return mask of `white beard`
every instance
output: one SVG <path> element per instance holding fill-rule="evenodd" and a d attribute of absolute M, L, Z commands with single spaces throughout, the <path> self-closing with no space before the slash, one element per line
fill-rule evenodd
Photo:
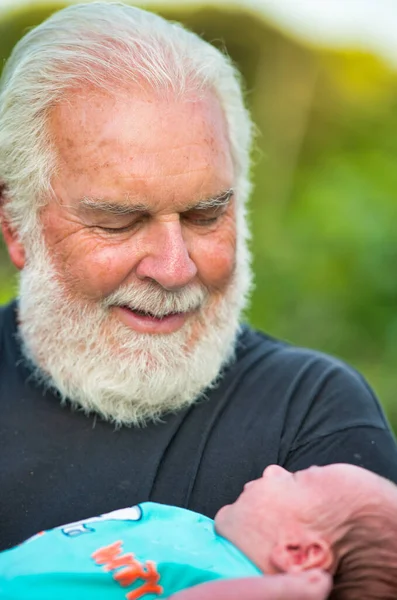
<path fill-rule="evenodd" d="M 249 256 L 244 240 L 240 240 L 235 271 L 226 289 L 221 292 L 211 293 L 202 286 L 193 285 L 177 292 L 169 292 L 156 284 L 143 282 L 123 287 L 101 302 L 89 302 L 72 296 L 56 271 L 40 236 L 30 245 L 28 262 L 21 273 L 19 300 L 20 337 L 25 356 L 33 366 L 35 377 L 48 388 L 58 392 L 62 401 L 69 400 L 72 404 L 88 413 L 94 412 L 119 425 L 143 425 L 146 421 L 159 419 L 163 414 L 192 405 L 203 391 L 215 385 L 224 367 L 233 359 L 236 337 L 239 330 L 239 321 L 251 284 Z M 169 334 L 145 334 L 136 332 L 121 323 L 109 310 L 111 304 L 127 305 L 160 315 L 169 312 L 187 311 L 200 307 L 179 331 Z"/>

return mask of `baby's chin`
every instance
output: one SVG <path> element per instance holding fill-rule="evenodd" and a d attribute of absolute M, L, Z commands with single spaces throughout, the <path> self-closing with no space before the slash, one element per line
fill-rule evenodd
<path fill-rule="evenodd" d="M 214 518 L 216 532 L 224 537 L 227 537 L 228 524 L 232 522 L 231 515 L 231 511 L 233 504 L 228 504 L 230 505 L 226 505 L 219 509 Z"/>

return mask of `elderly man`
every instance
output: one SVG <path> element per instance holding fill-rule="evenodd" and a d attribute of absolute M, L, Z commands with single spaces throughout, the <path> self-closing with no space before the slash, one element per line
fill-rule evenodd
<path fill-rule="evenodd" d="M 338 461 L 359 464 L 397 481 L 397 447 L 378 403 L 361 376 L 336 360 L 288 345 L 238 324 L 251 286 L 245 207 L 249 189 L 248 175 L 251 126 L 235 69 L 225 56 L 193 34 L 150 13 L 120 4 L 95 3 L 64 8 L 19 41 L 4 71 L 0 89 L 0 170 L 3 234 L 12 262 L 21 271 L 18 300 L 0 310 L 1 360 L 0 364 L 1 440 L 1 548 L 16 544 L 37 531 L 148 500 L 177 505 L 213 516 L 220 507 L 236 499 L 246 481 L 257 478 L 268 464 L 277 463 L 291 470 Z"/>

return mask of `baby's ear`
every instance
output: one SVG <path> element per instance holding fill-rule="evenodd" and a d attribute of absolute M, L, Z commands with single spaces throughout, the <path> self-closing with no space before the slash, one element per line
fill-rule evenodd
<path fill-rule="evenodd" d="M 333 563 L 333 555 L 331 547 L 324 539 L 317 538 L 281 543 L 276 545 L 271 552 L 270 561 L 275 570 L 279 572 L 299 572 L 315 568 L 319 568 L 325 571 L 329 570 Z"/>

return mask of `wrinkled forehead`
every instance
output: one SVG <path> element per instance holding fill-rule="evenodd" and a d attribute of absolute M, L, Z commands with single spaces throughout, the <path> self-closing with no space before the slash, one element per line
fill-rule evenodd
<path fill-rule="evenodd" d="M 151 97 L 144 94 L 126 95 L 94 93 L 87 96 L 81 95 L 60 104 L 54 110 L 51 116 L 51 127 L 59 167 L 54 175 L 53 188 L 67 189 L 68 201 L 80 196 L 118 198 L 137 193 L 144 200 L 162 207 L 165 202 L 184 202 L 185 198 L 198 201 L 234 187 L 235 174 L 224 116 L 218 101 L 210 94 L 199 98 L 175 99 Z"/>
<path fill-rule="evenodd" d="M 110 95 L 97 92 L 78 96 L 59 104 L 50 114 L 50 128 L 58 158 L 64 167 L 74 174 L 90 171 L 99 178 L 105 172 L 120 180 L 127 178 L 149 180 L 159 175 L 170 178 L 186 174 L 221 173 L 233 183 L 234 171 L 225 119 L 219 103 L 212 94 L 197 98 L 175 99 L 153 97 L 139 93 L 132 95 L 121 94 Z"/>
<path fill-rule="evenodd" d="M 180 99 L 168 94 L 164 95 L 136 88 L 119 89 L 112 94 L 105 91 L 88 88 L 74 94 L 69 94 L 53 108 L 50 114 L 50 128 L 57 140 L 76 147 L 81 142 L 91 149 L 112 139 L 119 128 L 126 127 L 133 133 L 136 146 L 149 150 L 160 151 L 164 148 L 168 148 L 169 140 L 166 134 L 172 131 L 172 142 L 175 147 L 189 140 L 196 144 L 198 134 L 213 146 L 220 142 L 229 141 L 225 116 L 217 97 L 209 90 L 197 95 L 191 94 Z"/>

